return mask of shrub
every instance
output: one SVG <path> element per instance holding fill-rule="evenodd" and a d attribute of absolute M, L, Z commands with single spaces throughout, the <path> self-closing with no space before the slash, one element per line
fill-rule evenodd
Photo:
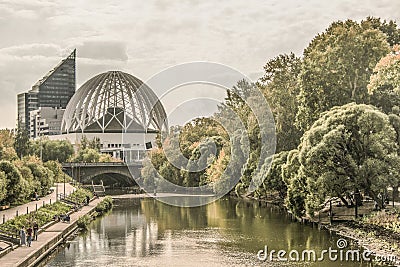
<path fill-rule="evenodd" d="M 90 216 L 86 214 L 79 218 L 77 222 L 77 226 L 83 230 L 88 230 L 89 225 L 91 221 L 91 217 Z"/>
<path fill-rule="evenodd" d="M 92 192 L 88 190 L 83 188 L 81 188 L 77 189 L 77 190 L 67 197 L 65 198 L 68 200 L 73 202 L 82 203 L 86 201 L 86 197 L 89 196 L 91 199 L 93 196 Z"/>
<path fill-rule="evenodd" d="M 113 205 L 113 201 L 111 197 L 107 196 L 95 207 L 95 211 L 100 215 L 101 215 L 108 211 L 112 209 Z"/>
<path fill-rule="evenodd" d="M 14 233 L 20 230 L 22 226 L 26 227 L 31 224 L 35 221 L 37 222 L 39 226 L 42 226 L 49 222 L 53 219 L 54 215 L 64 214 L 71 210 L 71 207 L 64 203 L 57 202 L 51 205 L 48 204 L 42 207 L 35 212 L 28 214 L 21 215 L 5 222 L 5 223 L 0 225 L 0 230 L 7 232 Z"/>

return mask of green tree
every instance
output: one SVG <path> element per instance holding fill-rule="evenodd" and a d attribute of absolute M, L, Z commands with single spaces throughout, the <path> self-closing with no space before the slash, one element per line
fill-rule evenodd
<path fill-rule="evenodd" d="M 371 103 L 376 106 L 380 108 L 383 112 L 388 113 L 392 112 L 393 107 L 400 106 L 400 45 L 393 46 L 393 48 L 391 53 L 381 59 L 377 64 L 374 69 L 374 74 L 370 77 L 370 81 L 368 85 L 368 91 L 371 96 Z"/>
<path fill-rule="evenodd" d="M 296 117 L 296 124 L 300 129 L 307 130 L 322 112 L 329 110 L 331 107 L 343 105 L 350 102 L 365 103 L 369 102 L 367 87 L 370 76 L 377 62 L 389 52 L 389 45 L 386 39 L 386 35 L 379 30 L 372 27 L 367 27 L 367 24 L 362 25 L 352 20 L 333 22 L 326 31 L 316 36 L 304 51 L 304 55 L 302 67 L 299 78 L 300 82 L 299 107 Z"/>
<path fill-rule="evenodd" d="M 49 160 L 43 164 L 44 166 L 45 167 L 53 173 L 54 182 L 63 182 L 64 180 L 64 174 L 62 170 L 62 166 L 60 162 L 52 160 Z"/>
<path fill-rule="evenodd" d="M 28 155 L 30 150 L 30 143 L 28 130 L 22 127 L 20 122 L 18 125 L 17 131 L 15 136 L 14 147 L 15 150 L 19 158 L 21 158 L 24 156 Z"/>
<path fill-rule="evenodd" d="M 41 139 L 43 140 L 36 140 L 32 142 L 31 149 L 31 153 L 38 157 L 42 156 L 43 162 L 51 161 L 66 162 L 71 158 L 74 153 L 74 150 L 72 145 L 69 141 L 65 140 L 50 140 L 46 138 Z"/>
<path fill-rule="evenodd" d="M 397 182 L 398 172 L 400 165 L 400 159 L 397 153 L 398 147 L 395 131 L 389 121 L 389 117 L 372 106 L 362 104 L 351 103 L 340 107 L 335 107 L 321 116 L 303 136 L 299 149 L 299 160 L 301 165 L 300 169 L 307 178 L 307 188 L 308 194 L 305 201 L 307 212 L 312 215 L 328 197 L 339 197 L 346 206 L 350 207 L 353 203 L 352 194 L 363 192 L 376 200 L 378 193 Z"/>
<path fill-rule="evenodd" d="M 261 83 L 259 85 L 262 89 L 274 116 L 275 122 L 277 142 L 276 149 L 277 152 L 293 149 L 297 147 L 300 141 L 301 133 L 295 125 L 296 114 L 298 110 L 298 102 L 297 97 L 299 93 L 298 76 L 301 69 L 301 60 L 292 53 L 288 55 L 286 54 L 280 55 L 268 61 L 264 67 L 264 76 L 260 79 Z"/>
<path fill-rule="evenodd" d="M 382 21 L 380 18 L 371 17 L 367 17 L 366 19 L 361 22 L 361 26 L 365 28 L 372 28 L 377 29 L 381 31 L 386 34 L 387 42 L 391 45 L 389 46 L 393 46 L 397 44 L 400 44 L 400 30 L 399 30 L 396 22 L 392 20 L 387 21 L 385 20 Z"/>
<path fill-rule="evenodd" d="M 14 148 L 14 137 L 11 131 L 7 129 L 3 129 L 1 130 L 0 131 L 0 159 L 3 160 L 12 161 L 17 159 L 17 155 Z"/>
<path fill-rule="evenodd" d="M 156 186 L 155 182 L 158 176 L 157 174 L 157 170 L 155 169 L 150 161 L 146 160 L 143 163 L 143 167 L 141 170 L 141 178 L 144 186 L 149 189 L 154 188 L 152 187 Z"/>
<path fill-rule="evenodd" d="M 305 200 L 308 194 L 307 187 L 307 178 L 304 174 L 303 170 L 300 169 L 299 155 L 299 151 L 296 149 L 289 152 L 288 154 L 286 163 L 282 167 L 282 178 L 287 186 L 287 194 L 285 200 L 285 205 L 295 216 L 302 217 L 306 213 L 305 204 Z"/>
<path fill-rule="evenodd" d="M 400 155 L 400 115 L 399 117 L 400 112 L 398 107 L 394 107 L 393 110 L 394 114 L 390 114 L 389 117 L 390 122 L 394 129 L 396 133 L 396 139 L 398 146 L 398 155 Z M 393 189 L 393 198 L 394 200 L 398 200 L 399 196 L 399 192 L 398 188 L 400 187 L 400 177 L 396 177 L 397 179 L 397 185 L 396 182 L 395 182 L 392 187 Z M 399 173 L 394 173 L 391 175 L 395 175 Z"/>
<path fill-rule="evenodd" d="M 46 195 L 50 188 L 54 183 L 54 175 L 52 171 L 51 170 L 36 162 L 28 162 L 27 165 L 30 169 L 32 173 L 34 181 L 38 182 L 39 187 L 34 189 L 41 195 Z"/>
<path fill-rule="evenodd" d="M 283 180 L 282 175 L 282 168 L 285 163 L 287 159 L 288 151 L 281 151 L 270 158 L 266 158 L 261 168 L 261 171 L 257 174 L 264 178 L 262 184 L 259 189 L 257 189 L 259 195 L 269 192 L 270 193 L 278 193 L 278 197 L 283 200 L 286 195 L 287 187 Z"/>
<path fill-rule="evenodd" d="M 3 202 L 7 196 L 7 183 L 6 176 L 4 172 L 0 172 L 0 203 L 4 203 Z"/>
<path fill-rule="evenodd" d="M 83 149 L 79 149 L 78 153 L 75 156 L 71 161 L 74 162 L 79 162 L 92 163 L 99 162 L 101 155 L 96 149 L 90 148 L 87 148 Z"/>
<path fill-rule="evenodd" d="M 22 179 L 21 175 L 19 171 L 15 166 L 15 165 L 8 161 L 0 161 L 0 172 L 2 172 L 5 174 L 6 184 L 6 188 L 7 196 L 2 200 L 6 203 L 10 203 L 8 204 L 14 203 L 19 200 L 20 200 L 20 193 L 22 185 Z"/>

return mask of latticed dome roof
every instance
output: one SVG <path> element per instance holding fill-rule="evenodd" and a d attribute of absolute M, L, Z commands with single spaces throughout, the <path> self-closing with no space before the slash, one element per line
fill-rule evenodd
<path fill-rule="evenodd" d="M 110 71 L 98 75 L 90 79 L 78 89 L 67 105 L 62 122 L 62 130 L 64 133 L 87 132 L 97 133 L 118 132 L 150 132 L 159 131 L 164 127 L 168 127 L 164 108 L 153 91 L 139 79 L 129 74 L 119 71 Z"/>

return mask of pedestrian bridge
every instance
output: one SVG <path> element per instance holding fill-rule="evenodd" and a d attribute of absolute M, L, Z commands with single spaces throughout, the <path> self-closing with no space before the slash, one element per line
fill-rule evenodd
<path fill-rule="evenodd" d="M 105 186 L 111 185 L 122 186 L 133 186 L 137 185 L 134 179 L 140 177 L 140 171 L 143 165 L 142 161 L 134 161 L 129 163 L 121 162 L 110 162 L 88 163 L 63 163 L 62 165 L 63 171 L 69 175 L 75 180 L 83 184 L 91 184 L 93 183 L 98 184 L 102 181 Z"/>

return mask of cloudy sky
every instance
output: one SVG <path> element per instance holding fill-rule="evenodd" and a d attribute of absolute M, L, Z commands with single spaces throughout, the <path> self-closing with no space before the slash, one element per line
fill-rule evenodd
<path fill-rule="evenodd" d="M 249 0 L 243 1 L 185 0 L 179 1 L 157 0 L 142 1 L 120 0 L 70 0 L 0 0 L 0 109 L 1 113 L 0 128 L 14 127 L 16 120 L 16 94 L 27 90 L 49 70 L 73 49 L 77 48 L 77 70 L 78 86 L 94 75 L 107 70 L 123 70 L 145 80 L 161 70 L 179 63 L 195 61 L 210 61 L 222 63 L 239 70 L 255 80 L 261 76 L 264 63 L 278 54 L 293 52 L 300 55 L 313 36 L 327 28 L 332 21 L 350 18 L 360 20 L 370 15 L 400 21 L 400 1 L 388 0 L 364 0 L 360 1 L 338 0 L 325 1 L 317 0 L 300 1 L 296 0 Z M 193 88 L 192 92 L 205 93 L 201 88 Z M 195 105 L 201 111 L 203 106 L 199 103 Z"/>

